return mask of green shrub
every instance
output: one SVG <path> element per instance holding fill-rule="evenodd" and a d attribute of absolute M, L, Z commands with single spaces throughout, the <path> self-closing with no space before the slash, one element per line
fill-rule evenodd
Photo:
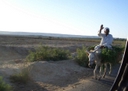
<path fill-rule="evenodd" d="M 0 75 L 0 91 L 12 91 L 12 87 L 8 84 L 6 84 L 3 80 L 3 79 Z"/>
<path fill-rule="evenodd" d="M 68 59 L 70 55 L 70 52 L 67 50 L 57 48 L 53 48 L 45 46 L 40 46 L 42 47 L 37 48 L 35 52 L 30 52 L 30 53 L 26 58 L 27 61 L 32 61 L 30 62 L 36 61 L 47 60 L 47 61 L 51 60 L 55 61 Z"/>
<path fill-rule="evenodd" d="M 88 67 L 88 56 L 86 52 L 85 53 L 86 49 L 84 46 L 82 49 L 79 49 L 78 47 L 77 52 L 77 56 L 75 57 L 75 61 L 81 66 Z"/>
<path fill-rule="evenodd" d="M 94 50 L 94 47 L 96 46 L 90 46 L 86 49 L 89 50 Z"/>
<path fill-rule="evenodd" d="M 111 62 L 113 64 L 119 63 L 117 62 L 120 61 L 119 57 L 122 56 L 122 53 L 124 49 L 123 47 L 115 46 L 114 45 L 112 51 L 111 49 L 107 49 L 107 48 L 102 49 L 101 53 L 101 57 L 104 63 L 105 62 Z"/>
<path fill-rule="evenodd" d="M 30 80 L 29 71 L 30 70 L 25 69 L 23 70 L 19 73 L 11 75 L 10 78 L 11 82 L 17 83 L 21 83 L 25 84 Z"/>

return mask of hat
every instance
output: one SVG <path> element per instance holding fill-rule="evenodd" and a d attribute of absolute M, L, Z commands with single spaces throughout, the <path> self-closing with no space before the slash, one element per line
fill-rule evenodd
<path fill-rule="evenodd" d="M 108 31 L 108 33 L 110 29 L 107 27 L 106 26 L 105 31 Z"/>

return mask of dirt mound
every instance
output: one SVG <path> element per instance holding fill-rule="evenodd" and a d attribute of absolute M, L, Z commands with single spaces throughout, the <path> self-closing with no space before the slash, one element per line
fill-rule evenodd
<path fill-rule="evenodd" d="M 28 85 L 30 85 L 30 83 L 33 87 L 30 86 L 28 87 L 25 85 L 24 84 L 22 88 L 22 84 L 17 85 L 14 91 L 29 91 L 26 89 L 32 90 L 30 89 L 37 88 L 35 89 L 45 88 L 49 90 L 47 91 L 56 91 L 58 89 L 66 87 L 79 81 L 80 79 L 88 77 L 91 75 L 92 77 L 92 69 L 82 67 L 77 64 L 72 60 L 65 60 L 61 61 L 55 61 L 57 62 L 51 61 L 41 61 L 30 63 L 29 63 L 25 66 L 20 66 L 24 64 L 22 63 L 5 65 L 1 67 L 0 68 L 0 75 L 4 77 L 4 79 L 7 83 L 11 84 L 9 78 L 9 76 L 13 74 L 18 73 L 22 70 L 22 68 L 28 69 L 32 69 L 28 72 L 30 72 L 30 77 L 32 78 L 32 82 L 31 80 Z M 33 90 L 36 91 L 43 91 L 41 90 Z M 36 86 L 38 87 L 35 87 Z M 19 90 L 20 89 L 22 90 Z"/>
<path fill-rule="evenodd" d="M 52 62 L 42 61 L 36 62 L 29 66 L 31 69 L 30 76 L 31 74 L 31 76 L 35 81 L 47 83 L 61 86 L 64 85 L 70 84 L 76 82 L 74 81 L 78 81 L 81 78 L 87 76 L 92 75 L 92 70 L 87 68 L 81 67 L 73 61 L 71 60 L 65 60 L 63 61 Z"/>

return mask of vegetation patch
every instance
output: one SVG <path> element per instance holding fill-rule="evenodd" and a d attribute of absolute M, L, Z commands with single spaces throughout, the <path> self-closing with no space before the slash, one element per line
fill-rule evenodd
<path fill-rule="evenodd" d="M 12 82 L 17 83 L 21 83 L 26 84 L 30 79 L 29 70 L 27 69 L 23 69 L 20 73 L 14 74 L 10 76 L 11 83 Z"/>
<path fill-rule="evenodd" d="M 102 49 L 101 53 L 101 57 L 104 63 L 105 62 L 109 62 L 113 64 L 119 63 L 118 62 L 119 60 L 120 62 L 124 48 L 122 47 L 117 46 L 113 46 L 113 48 L 111 49 L 106 48 Z"/>
<path fill-rule="evenodd" d="M 0 75 L 0 91 L 13 91 L 12 88 L 9 84 L 7 84 L 4 82 L 2 77 Z"/>
<path fill-rule="evenodd" d="M 46 46 L 42 46 L 38 48 L 37 48 L 35 52 L 30 52 L 30 53 L 26 58 L 26 60 L 31 62 L 36 61 L 46 60 L 47 61 L 52 60 L 53 61 L 64 60 L 69 59 L 70 54 L 71 55 L 69 51 L 67 50 L 56 48 L 54 48 Z"/>
<path fill-rule="evenodd" d="M 82 47 L 80 50 L 78 47 L 77 52 L 77 57 L 76 55 L 75 60 L 80 66 L 87 67 L 88 67 L 88 56 L 86 52 L 84 51 L 86 51 L 86 47 Z"/>

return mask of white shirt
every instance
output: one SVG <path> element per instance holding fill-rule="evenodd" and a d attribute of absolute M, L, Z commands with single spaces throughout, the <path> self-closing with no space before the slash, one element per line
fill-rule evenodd
<path fill-rule="evenodd" d="M 102 38 L 100 44 L 101 45 L 105 46 L 106 47 L 111 48 L 112 47 L 113 37 L 111 34 L 108 34 L 106 37 L 106 34 L 99 33 L 98 35 Z"/>

